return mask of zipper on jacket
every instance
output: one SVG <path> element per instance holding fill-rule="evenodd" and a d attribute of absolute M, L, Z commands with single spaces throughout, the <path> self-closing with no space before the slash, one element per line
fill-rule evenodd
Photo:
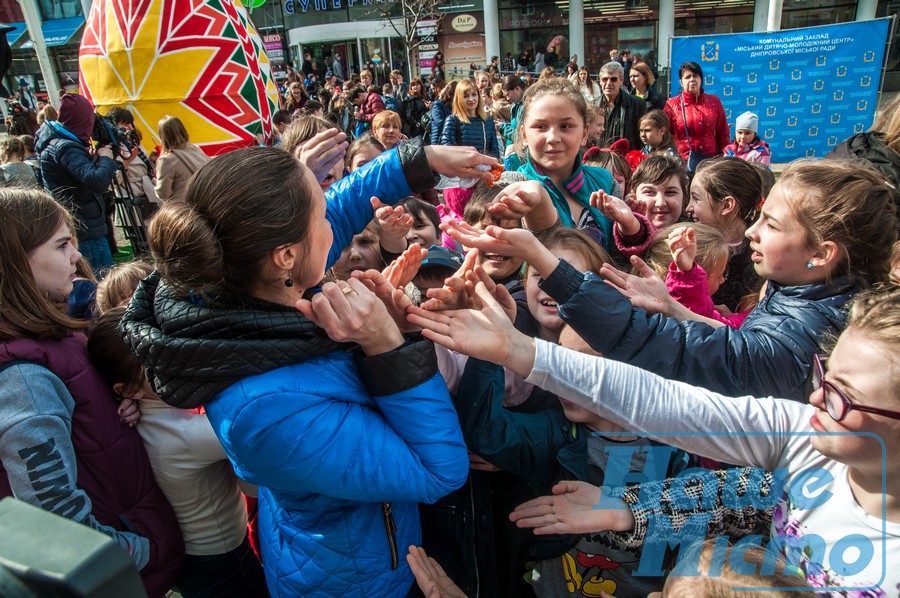
<path fill-rule="evenodd" d="M 385 525 L 391 556 L 391 569 L 395 571 L 398 567 L 398 553 L 396 543 L 396 525 L 392 513 L 392 509 L 390 503 L 386 502 L 382 502 L 382 507 Z"/>

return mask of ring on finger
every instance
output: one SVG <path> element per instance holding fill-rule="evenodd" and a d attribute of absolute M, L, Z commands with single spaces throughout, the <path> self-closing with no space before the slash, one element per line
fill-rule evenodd
<path fill-rule="evenodd" d="M 347 295 L 355 291 L 350 287 L 348 286 L 341 289 L 341 290 L 343 294 Z"/>

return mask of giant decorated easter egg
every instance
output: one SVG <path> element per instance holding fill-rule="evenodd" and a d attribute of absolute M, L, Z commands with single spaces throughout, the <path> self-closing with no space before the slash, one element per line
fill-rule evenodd
<path fill-rule="evenodd" d="M 131 110 L 144 137 L 143 145 L 149 150 L 159 143 L 157 132 L 158 121 L 167 115 L 176 116 L 184 123 L 191 140 L 211 156 L 256 143 L 255 136 L 261 133 L 267 140 L 272 138 L 272 116 L 278 107 L 277 87 L 261 41 L 241 0 L 94 0 L 79 52 L 80 92 L 90 99 L 100 114 L 117 105 Z"/>

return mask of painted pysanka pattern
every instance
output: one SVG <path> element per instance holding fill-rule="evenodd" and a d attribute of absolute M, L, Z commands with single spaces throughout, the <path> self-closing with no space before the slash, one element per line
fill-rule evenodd
<path fill-rule="evenodd" d="M 260 38 L 241 0 L 95 0 L 83 37 L 79 54 L 80 92 L 91 100 L 99 112 L 104 113 L 114 106 L 123 106 L 132 111 L 144 137 L 145 148 L 149 150 L 159 142 L 156 132 L 158 120 L 167 115 L 176 116 L 182 120 L 190 134 L 191 140 L 211 156 L 255 144 L 255 136 L 261 132 L 266 140 L 272 138 L 272 115 L 279 108 L 277 87 Z"/>

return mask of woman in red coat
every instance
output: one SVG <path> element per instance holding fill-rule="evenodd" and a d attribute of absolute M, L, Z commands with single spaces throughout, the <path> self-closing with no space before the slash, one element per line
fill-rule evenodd
<path fill-rule="evenodd" d="M 703 76 L 701 67 L 696 62 L 685 62 L 678 70 L 683 92 L 666 102 L 664 109 L 670 121 L 670 129 L 675 139 L 677 149 L 686 163 L 688 172 L 693 172 L 701 160 L 721 155 L 730 141 L 729 127 L 721 101 L 717 96 L 705 93 L 703 89 Z"/>

